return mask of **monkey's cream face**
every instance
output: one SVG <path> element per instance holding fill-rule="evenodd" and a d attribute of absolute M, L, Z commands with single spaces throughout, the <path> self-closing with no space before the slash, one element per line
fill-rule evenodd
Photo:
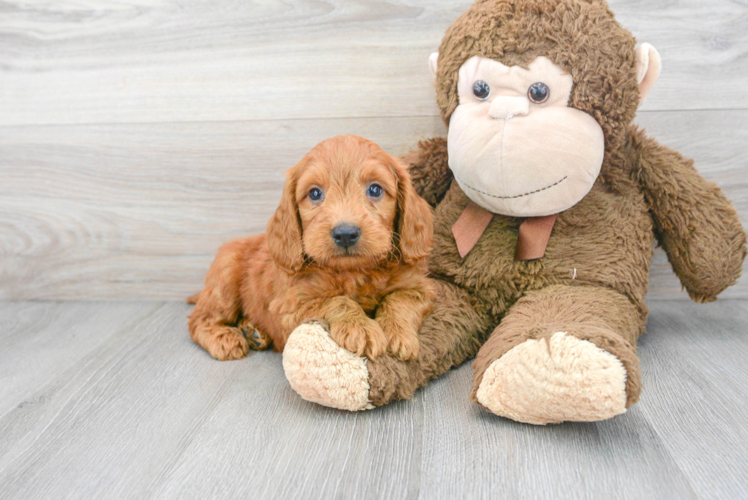
<path fill-rule="evenodd" d="M 568 106 L 573 83 L 572 77 L 545 57 L 538 57 L 525 69 L 518 66 L 508 67 L 492 59 L 474 56 L 460 67 L 458 84 L 459 104 L 450 118 L 448 141 L 449 165 L 458 183 L 467 196 L 480 206 L 494 213 L 520 217 L 551 215 L 570 208 L 582 199 L 592 187 L 600 171 L 604 155 L 604 137 L 602 129 L 590 115 Z"/>

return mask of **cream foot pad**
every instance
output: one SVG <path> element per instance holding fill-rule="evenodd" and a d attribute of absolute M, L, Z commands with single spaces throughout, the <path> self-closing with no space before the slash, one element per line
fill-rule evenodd
<path fill-rule="evenodd" d="M 588 341 L 580 340 L 563 332 L 552 334 L 550 340 L 529 340 L 513 348 L 491 364 L 485 372 L 477 392 L 477 398 L 480 403 L 494 413 L 521 422 L 542 425 L 567 421 L 595 421 L 607 419 L 626 411 L 626 371 L 618 358 Z"/>
<path fill-rule="evenodd" d="M 283 365 L 286 376 L 292 388 L 305 400 L 326 406 L 351 411 L 370 409 L 374 408 L 368 398 L 369 392 L 368 371 L 364 359 L 337 345 L 324 327 L 316 323 L 301 325 L 294 330 L 286 343 L 283 353 Z"/>

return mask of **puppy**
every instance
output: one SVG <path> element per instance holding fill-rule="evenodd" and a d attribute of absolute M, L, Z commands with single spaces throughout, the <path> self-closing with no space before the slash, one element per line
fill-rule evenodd
<path fill-rule="evenodd" d="M 196 296 L 196 307 L 188 319 L 191 338 L 218 360 L 242 359 L 251 347 L 262 350 L 272 341 L 275 350 L 281 352 L 291 332 L 301 323 L 314 319 L 327 321 L 332 338 L 341 346 L 359 355 L 374 358 L 386 352 L 405 360 L 416 359 L 419 349 L 418 332 L 425 316 L 431 309 L 434 294 L 427 276 L 426 259 L 433 243 L 432 209 L 416 194 L 404 165 L 371 142 L 348 134 L 323 141 L 287 172 L 281 201 L 264 234 L 236 240 L 223 245 L 207 273 L 204 290 Z"/>

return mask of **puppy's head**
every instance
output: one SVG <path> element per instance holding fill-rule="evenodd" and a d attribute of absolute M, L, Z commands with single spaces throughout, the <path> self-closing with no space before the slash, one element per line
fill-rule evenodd
<path fill-rule="evenodd" d="M 322 266 L 341 270 L 371 268 L 386 260 L 401 259 L 407 263 L 425 258 L 432 247 L 433 228 L 430 208 L 416 193 L 404 166 L 372 142 L 359 137 L 349 135 L 331 138 L 317 145 L 296 165 L 286 173 L 287 177 L 280 205 L 268 224 L 266 237 L 270 253 L 277 264 L 289 272 L 299 271 L 307 260 L 311 260 Z"/>

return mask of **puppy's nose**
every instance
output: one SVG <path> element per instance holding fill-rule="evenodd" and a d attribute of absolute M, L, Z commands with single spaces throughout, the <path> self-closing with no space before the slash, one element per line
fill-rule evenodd
<path fill-rule="evenodd" d="M 344 223 L 337 226 L 331 232 L 332 237 L 336 244 L 341 247 L 347 249 L 355 245 L 360 236 L 360 228 L 353 225 Z"/>

